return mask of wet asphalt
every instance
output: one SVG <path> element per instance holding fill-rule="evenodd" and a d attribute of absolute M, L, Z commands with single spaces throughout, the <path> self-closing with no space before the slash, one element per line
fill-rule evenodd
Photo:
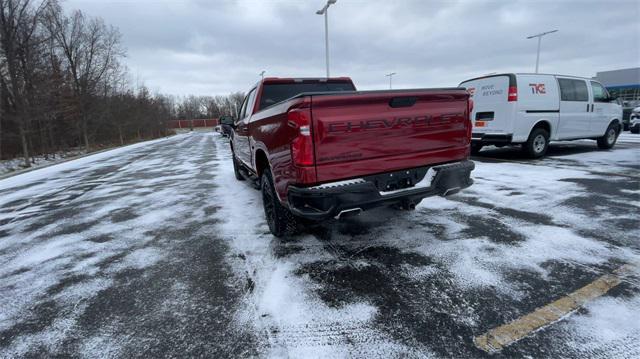
<path fill-rule="evenodd" d="M 411 212 L 382 208 L 348 219 L 306 228 L 300 236 L 280 241 L 266 233 L 257 191 L 245 183 L 236 183 L 234 189 L 247 195 L 234 203 L 224 194 L 229 160 L 226 138 L 198 133 L 164 140 L 104 159 L 95 164 L 71 168 L 48 177 L 0 190 L 0 197 L 20 192 L 25 194 L 1 202 L 0 239 L 0 307 L 5 313 L 0 319 L 0 357 L 298 357 L 298 346 L 321 357 L 337 354 L 355 357 L 546 357 L 640 357 L 640 336 L 614 339 L 601 345 L 582 347 L 564 322 L 556 323 L 490 356 L 473 345 L 473 337 L 512 320 L 569 293 L 624 264 L 629 257 L 610 255 L 592 264 L 562 257 L 543 260 L 538 271 L 527 267 L 499 268 L 502 281 L 486 285 L 461 285 L 456 259 L 438 251 L 438 245 L 465 247 L 465 239 L 482 238 L 488 244 L 469 255 L 488 259 L 524 244 L 528 239 L 521 226 L 559 228 L 613 250 L 639 255 L 637 211 L 640 163 L 624 163 L 615 167 L 593 166 L 565 157 L 596 152 L 592 142 L 553 145 L 546 159 L 535 161 L 524 158 L 516 148 L 488 149 L 473 159 L 479 163 L 536 166 L 542 170 L 578 170 L 590 175 L 560 178 L 580 191 L 556 204 L 600 224 L 596 226 L 582 225 L 526 206 L 502 205 L 473 192 L 451 197 L 448 208 L 421 206 Z M 292 325 L 271 312 L 263 312 L 259 304 L 270 271 L 286 264 L 290 279 L 302 284 L 309 301 L 337 311 L 363 303 L 376 309 L 371 319 L 351 321 L 320 318 L 321 324 Z M 606 296 L 627 301 L 640 295 L 640 282 L 634 276 L 613 289 Z M 237 226 L 251 226 L 240 230 L 228 225 L 229 213 L 246 211 L 253 219 Z M 526 196 L 526 187 L 505 185 L 501 190 L 514 196 Z M 637 145 L 621 144 L 616 149 L 638 149 Z M 574 316 L 587 315 L 588 309 L 581 309 Z"/>

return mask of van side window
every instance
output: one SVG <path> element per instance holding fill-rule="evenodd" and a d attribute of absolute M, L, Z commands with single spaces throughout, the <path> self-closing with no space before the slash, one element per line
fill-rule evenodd
<path fill-rule="evenodd" d="M 608 102 L 609 100 L 609 95 L 607 91 L 600 83 L 591 81 L 591 85 L 593 93 L 594 102 Z"/>
<path fill-rule="evenodd" d="M 561 101 L 581 101 L 588 102 L 588 91 L 587 86 L 584 80 L 564 79 L 558 79 L 561 95 Z"/>

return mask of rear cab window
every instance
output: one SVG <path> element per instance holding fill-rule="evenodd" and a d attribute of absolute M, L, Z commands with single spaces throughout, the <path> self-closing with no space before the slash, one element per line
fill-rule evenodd
<path fill-rule="evenodd" d="M 262 89 L 262 93 L 258 110 L 259 111 L 295 96 L 301 93 L 312 92 L 332 92 L 355 91 L 353 84 L 349 81 L 332 82 L 320 81 L 306 82 L 302 81 L 300 82 L 272 83 L 265 83 Z"/>

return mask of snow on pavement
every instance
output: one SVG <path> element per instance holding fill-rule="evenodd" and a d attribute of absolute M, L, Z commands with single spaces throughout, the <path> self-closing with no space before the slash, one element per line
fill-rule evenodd
<path fill-rule="evenodd" d="M 3 190 L 0 205 L 3 209 L 1 226 L 0 259 L 0 357 L 64 355 L 96 357 L 106 353 L 122 356 L 149 354 L 149 346 L 166 353 L 175 350 L 196 356 L 204 353 L 245 353 L 248 349 L 237 346 L 244 341 L 251 342 L 252 333 L 246 334 L 229 322 L 218 322 L 234 315 L 234 305 L 224 306 L 214 300 L 203 302 L 202 298 L 214 298 L 213 292 L 225 302 L 240 296 L 242 291 L 226 284 L 232 275 L 223 260 L 225 248 L 212 234 L 215 225 L 208 214 L 215 212 L 217 201 L 206 194 L 216 186 L 211 180 L 217 167 L 212 136 L 185 135 L 135 145 L 102 153 L 0 181 Z M 207 337 L 207 345 L 197 347 L 178 345 L 187 338 Z M 199 298 L 198 306 L 185 305 L 184 290 L 190 299 Z M 205 328 L 215 329 L 217 341 L 212 341 Z M 178 315 L 177 322 L 162 317 Z M 211 264 L 207 258 L 217 259 Z"/>

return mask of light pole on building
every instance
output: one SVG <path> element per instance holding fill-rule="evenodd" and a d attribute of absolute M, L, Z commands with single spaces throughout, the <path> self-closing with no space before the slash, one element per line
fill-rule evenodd
<path fill-rule="evenodd" d="M 315 13 L 319 15 L 324 15 L 325 27 L 325 41 L 326 63 L 326 77 L 329 78 L 330 76 L 329 55 L 329 51 L 328 28 L 328 9 L 331 5 L 335 4 L 337 0 L 328 0 L 324 7 Z"/>
<path fill-rule="evenodd" d="M 389 77 L 389 89 L 392 89 L 392 77 L 397 74 L 394 72 L 387 74 L 384 76 Z"/>
<path fill-rule="evenodd" d="M 266 71 L 264 70 L 262 70 L 259 75 L 261 76 L 261 80 L 265 79 L 264 78 L 264 75 Z"/>
<path fill-rule="evenodd" d="M 539 67 L 540 50 L 541 46 L 541 38 L 546 35 L 557 32 L 559 30 L 553 30 L 545 32 L 539 34 L 528 36 L 527 39 L 538 38 L 537 51 L 535 73 L 538 73 Z"/>

